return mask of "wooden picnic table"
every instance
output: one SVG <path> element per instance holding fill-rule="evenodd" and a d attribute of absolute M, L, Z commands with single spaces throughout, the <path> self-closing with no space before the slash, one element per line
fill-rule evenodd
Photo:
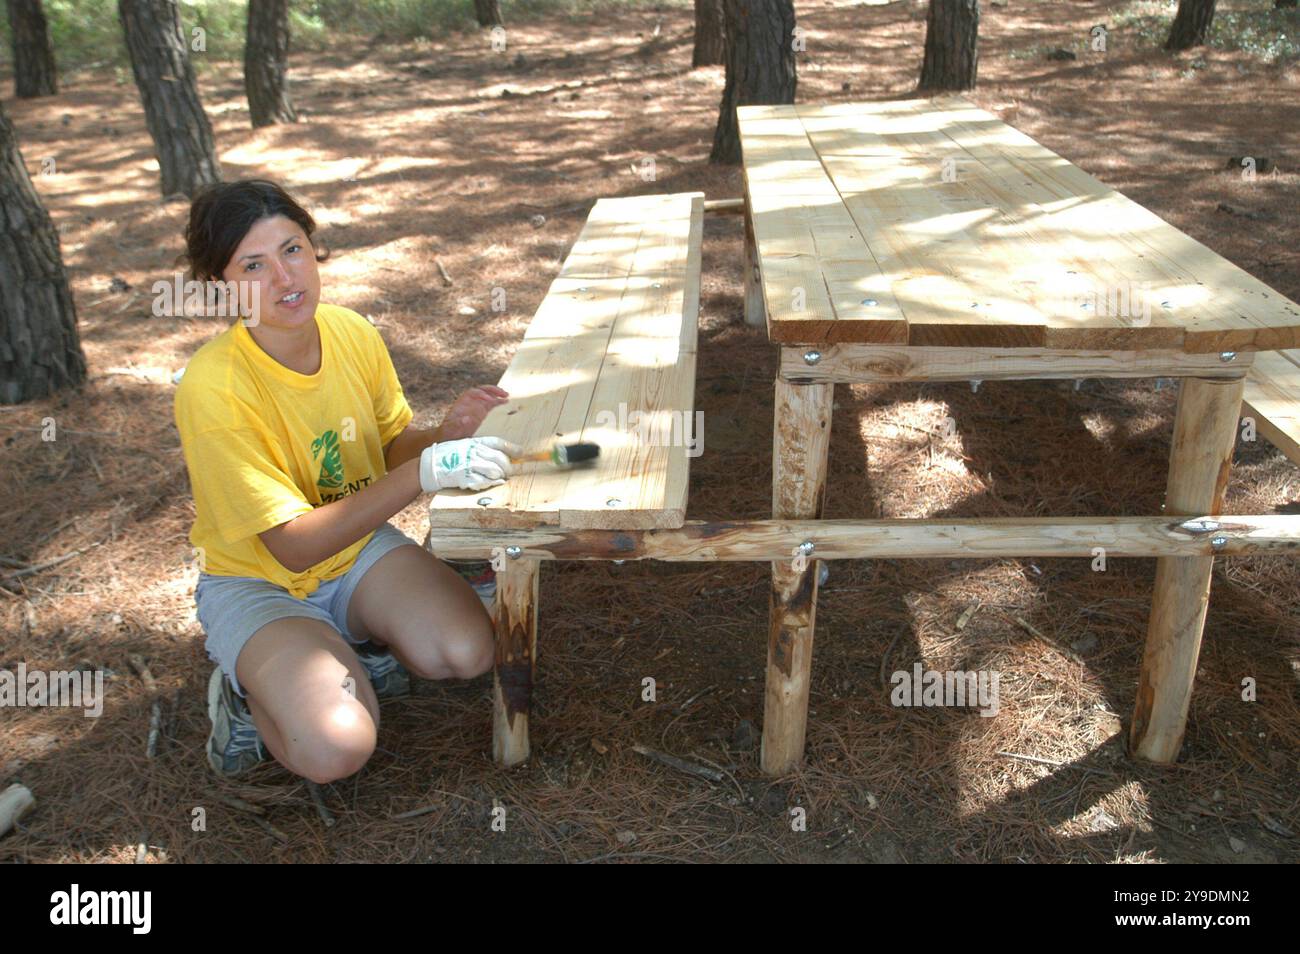
<path fill-rule="evenodd" d="M 1246 376 L 1256 352 L 1300 346 L 1300 306 L 1023 133 L 959 97 L 825 105 L 750 106 L 738 109 L 746 187 L 746 320 L 763 325 L 781 351 L 774 412 L 773 521 L 817 520 L 822 513 L 834 383 L 1110 377 L 1181 377 L 1164 515 L 1195 517 L 1178 528 L 1209 536 L 1209 555 L 1158 556 L 1151 617 L 1129 741 L 1132 754 L 1157 762 L 1173 762 L 1181 746 L 1208 599 L 1213 554 L 1228 544 L 1212 517 L 1221 514 Z M 764 771 L 779 775 L 796 766 L 803 754 L 817 591 L 816 547 L 808 542 L 804 560 L 774 561 L 762 759 Z M 1025 537 L 1025 557 L 1042 552 Z"/>

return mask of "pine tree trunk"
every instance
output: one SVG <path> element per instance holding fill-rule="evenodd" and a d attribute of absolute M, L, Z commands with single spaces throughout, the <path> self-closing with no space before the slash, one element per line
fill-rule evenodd
<path fill-rule="evenodd" d="M 794 40 L 795 16 L 791 0 L 724 0 L 726 43 L 726 79 L 710 162 L 736 165 L 742 159 L 736 110 L 739 105 L 793 104 L 796 90 L 796 64 L 793 46 Z"/>
<path fill-rule="evenodd" d="M 283 123 L 296 123 L 297 116 L 287 91 L 287 65 L 289 42 L 288 0 L 249 0 L 244 66 L 246 91 L 253 128 Z"/>
<path fill-rule="evenodd" d="M 489 27 L 503 24 L 499 6 L 498 0 L 474 0 L 475 13 L 478 24 L 483 27 Z"/>
<path fill-rule="evenodd" d="M 704 66 L 725 64 L 725 23 L 723 7 L 723 0 L 695 0 L 694 6 L 695 18 L 692 68 Z"/>
<path fill-rule="evenodd" d="M 1180 0 L 1176 15 L 1164 48 L 1168 51 L 1181 51 L 1205 44 L 1215 11 L 1216 0 Z"/>
<path fill-rule="evenodd" d="M 41 0 L 7 0 L 14 59 L 15 93 L 18 98 L 32 98 L 57 94 L 57 84 L 55 63 Z"/>
<path fill-rule="evenodd" d="M 978 37 L 979 11 L 978 0 L 931 0 L 927 20 L 927 29 L 922 70 L 918 86 L 919 90 L 963 90 L 975 88 L 978 64 Z"/>
<path fill-rule="evenodd" d="M 161 190 L 164 197 L 180 193 L 192 197 L 203 187 L 220 181 L 220 166 L 215 151 L 210 124 L 199 99 L 195 77 L 181 24 L 176 0 L 119 0 L 119 12 L 137 85 L 161 170 Z"/>
<path fill-rule="evenodd" d="M 58 235 L 28 175 L 19 150 L 12 125 L 0 107 L 0 404 L 15 404 L 47 396 L 86 380 L 86 362 L 79 342 L 74 302 L 61 256 Z"/>

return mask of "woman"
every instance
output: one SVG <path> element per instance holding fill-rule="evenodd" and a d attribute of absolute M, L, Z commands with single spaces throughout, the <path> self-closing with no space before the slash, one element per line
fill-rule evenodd
<path fill-rule="evenodd" d="M 497 437 L 472 438 L 490 409 L 508 400 L 506 392 L 490 384 L 463 392 L 439 428 L 418 430 L 379 332 L 356 312 L 320 302 L 319 260 L 312 217 L 276 183 L 252 180 L 216 185 L 194 200 L 186 233 L 188 264 L 197 281 L 239 282 L 245 315 L 194 354 L 176 392 L 175 415 L 195 499 L 196 519 L 190 535 L 202 570 L 194 596 L 209 655 L 217 664 L 209 683 L 209 762 L 220 775 L 236 776 L 270 755 L 296 774 L 323 784 L 358 771 L 375 749 L 379 719 L 378 696 L 402 694 L 409 680 L 400 667 L 428 679 L 473 678 L 493 665 L 492 623 L 473 587 L 453 570 L 386 521 L 422 494 L 449 488 L 481 489 L 504 482 L 520 449 Z"/>

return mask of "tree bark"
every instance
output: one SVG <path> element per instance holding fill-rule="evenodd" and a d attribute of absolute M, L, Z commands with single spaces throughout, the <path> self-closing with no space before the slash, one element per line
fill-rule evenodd
<path fill-rule="evenodd" d="M 287 65 L 290 36 L 288 14 L 288 0 L 249 0 L 244 66 L 246 91 L 253 128 L 283 123 L 296 123 L 297 116 L 287 91 Z"/>
<path fill-rule="evenodd" d="M 503 24 L 498 0 L 474 0 L 474 6 L 477 23 L 484 28 Z"/>
<path fill-rule="evenodd" d="M 215 151 L 211 127 L 200 101 L 196 81 L 175 0 L 119 0 L 119 12 L 137 86 L 140 92 L 148 128 L 153 139 L 161 171 L 161 190 L 164 198 L 179 193 L 192 197 L 203 187 L 220 181 L 220 166 Z"/>
<path fill-rule="evenodd" d="M 704 66 L 725 64 L 725 20 L 723 8 L 723 0 L 695 0 L 694 7 L 695 18 L 692 68 Z"/>
<path fill-rule="evenodd" d="M 927 20 L 927 30 L 922 67 L 918 90 L 965 90 L 975 88 L 978 64 L 978 35 L 979 11 L 978 0 L 931 0 Z"/>
<path fill-rule="evenodd" d="M 791 0 L 724 0 L 726 44 L 726 79 L 710 162 L 735 165 L 742 160 L 736 108 L 745 105 L 793 104 L 796 90 L 796 65 L 794 51 L 795 14 Z"/>
<path fill-rule="evenodd" d="M 8 13 L 13 47 L 15 86 L 17 98 L 32 98 L 57 94 L 56 68 L 41 0 L 7 0 Z"/>
<path fill-rule="evenodd" d="M 74 303 L 60 251 L 58 234 L 27 173 L 12 126 L 0 107 L 0 404 L 14 404 L 45 397 L 65 388 L 82 384 L 86 377 L 86 364 L 79 340 Z"/>
<path fill-rule="evenodd" d="M 1215 11 L 1216 0 L 1180 0 L 1176 15 L 1164 47 L 1168 51 L 1181 51 L 1205 44 Z"/>

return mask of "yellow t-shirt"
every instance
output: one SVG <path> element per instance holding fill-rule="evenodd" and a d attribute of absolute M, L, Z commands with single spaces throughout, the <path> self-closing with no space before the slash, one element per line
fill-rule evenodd
<path fill-rule="evenodd" d="M 282 567 L 266 548 L 257 534 L 372 484 L 386 473 L 383 448 L 408 425 L 413 416 L 380 333 L 365 318 L 346 308 L 321 303 L 315 315 L 321 338 L 321 366 L 316 374 L 304 375 L 285 367 L 261 349 L 241 320 L 201 347 L 188 364 L 175 395 L 175 415 L 195 501 L 196 519 L 189 536 L 205 573 L 227 576 L 257 576 L 283 587 L 296 598 L 306 598 L 321 582 L 345 573 L 372 534 L 299 574 Z"/>

